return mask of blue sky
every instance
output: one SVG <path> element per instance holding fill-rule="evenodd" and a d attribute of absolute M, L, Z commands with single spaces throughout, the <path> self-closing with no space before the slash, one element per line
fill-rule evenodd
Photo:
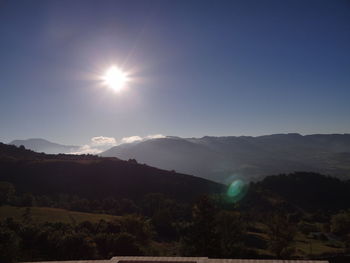
<path fill-rule="evenodd" d="M 152 1 L 148 0 L 132 1 L 51 1 L 0 1 L 0 141 L 7 142 L 16 139 L 39 137 L 66 144 L 83 144 L 96 136 L 120 138 L 137 135 L 142 137 L 153 134 L 173 135 L 187 137 L 200 137 L 206 135 L 256 135 L 287 132 L 312 133 L 350 133 L 350 2 L 345 0 L 333 1 L 312 0 L 274 1 L 267 0 L 217 1 Z M 112 63 L 132 73 L 132 80 L 124 91 L 117 94 L 102 86 L 96 77 L 102 74 Z"/>

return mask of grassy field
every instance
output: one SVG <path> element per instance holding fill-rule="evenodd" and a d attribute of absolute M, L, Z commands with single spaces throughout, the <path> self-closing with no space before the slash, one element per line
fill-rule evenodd
<path fill-rule="evenodd" d="M 342 248 L 338 248 L 330 246 L 330 243 L 327 241 L 320 240 L 308 238 L 307 236 L 300 233 L 299 232 L 295 240 L 295 246 L 297 250 L 297 255 L 301 256 L 304 255 L 311 255 L 315 256 L 325 254 L 337 254 L 345 252 Z"/>
<path fill-rule="evenodd" d="M 64 209 L 45 207 L 30 207 L 30 212 L 32 216 L 32 220 L 39 223 L 46 222 L 61 222 L 68 223 L 75 222 L 79 223 L 84 221 L 97 222 L 102 219 L 108 221 L 118 218 L 118 216 L 114 216 L 105 214 L 96 214 L 80 212 L 66 210 Z M 26 212 L 26 207 L 2 206 L 0 206 L 0 221 L 8 217 L 11 217 L 17 220 L 22 220 L 22 215 Z"/>
<path fill-rule="evenodd" d="M 321 256 L 327 254 L 334 254 L 332 255 L 344 253 L 341 242 L 339 247 L 332 246 L 330 241 L 324 240 L 320 240 L 308 237 L 307 235 L 300 233 L 302 232 L 297 232 L 294 241 L 291 246 L 295 249 L 294 256 L 302 257 L 315 256 L 313 257 Z M 253 224 L 257 232 L 249 232 L 252 234 L 268 242 L 268 236 L 266 233 L 267 229 L 266 226 L 260 223 Z M 267 249 L 255 249 L 259 254 L 273 256 L 273 254 Z"/>

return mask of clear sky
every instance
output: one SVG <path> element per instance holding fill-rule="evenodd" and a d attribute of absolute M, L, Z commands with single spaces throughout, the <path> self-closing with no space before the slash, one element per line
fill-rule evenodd
<path fill-rule="evenodd" d="M 350 133 L 350 0 L 308 0 L 274 1 L 266 0 L 194 1 L 186 0 L 92 1 L 62 0 L 32 1 L 0 0 L 0 141 L 7 142 L 16 139 L 39 137 L 66 144 L 83 144 L 95 136 L 105 136 L 117 138 L 155 134 L 173 135 L 187 137 L 200 137 L 206 135 L 257 135 L 286 132 L 313 133 Z M 116 65 L 131 73 L 129 86 L 119 94 L 102 86 L 96 77 L 104 73 L 112 65 Z"/>

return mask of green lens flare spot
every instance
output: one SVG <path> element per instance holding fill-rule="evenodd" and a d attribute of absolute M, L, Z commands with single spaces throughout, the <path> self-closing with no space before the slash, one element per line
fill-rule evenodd
<path fill-rule="evenodd" d="M 235 180 L 235 181 L 231 183 L 228 189 L 227 193 L 229 197 L 235 197 L 239 195 L 242 191 L 244 187 L 244 184 L 242 180 Z"/>
<path fill-rule="evenodd" d="M 241 180 L 234 180 L 229 186 L 227 191 L 227 195 L 231 200 L 232 202 L 236 202 L 240 200 L 244 197 L 247 190 L 247 185 Z"/>

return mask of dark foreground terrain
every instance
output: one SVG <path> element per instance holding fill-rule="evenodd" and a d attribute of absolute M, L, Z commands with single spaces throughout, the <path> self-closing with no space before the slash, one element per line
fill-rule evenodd
<path fill-rule="evenodd" d="M 25 261 L 90 259 L 101 259 L 119 255 L 188 256 L 206 256 L 214 258 L 314 258 L 335 260 L 346 255 L 350 249 L 350 182 L 314 173 L 297 173 L 269 176 L 261 181 L 234 188 L 234 182 L 230 187 L 195 177 L 162 170 L 138 163 L 134 160 L 122 161 L 115 158 L 104 158 L 88 155 L 47 155 L 0 143 L 0 262 Z"/>

